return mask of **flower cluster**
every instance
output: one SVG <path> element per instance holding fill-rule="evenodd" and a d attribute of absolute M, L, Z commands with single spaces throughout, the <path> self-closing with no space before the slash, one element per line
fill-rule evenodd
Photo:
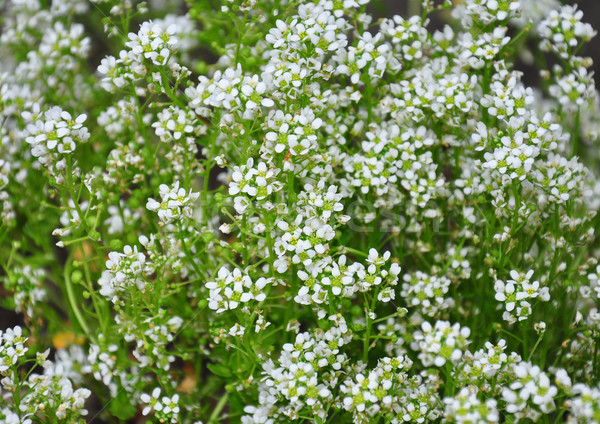
<path fill-rule="evenodd" d="M 106 269 L 98 282 L 101 288 L 99 293 L 112 300 L 113 304 L 119 300 L 115 293 L 126 291 L 129 287 L 135 287 L 141 290 L 145 289 L 148 283 L 144 278 L 144 273 L 148 272 L 146 265 L 146 257 L 143 253 L 138 251 L 137 246 L 132 247 L 127 244 L 123 249 L 123 253 L 115 252 L 109 252 L 106 264 Z"/>
<path fill-rule="evenodd" d="M 236 267 L 232 272 L 226 266 L 219 269 L 217 277 L 214 281 L 210 281 L 205 284 L 206 288 L 210 291 L 208 298 L 208 307 L 219 313 L 235 309 L 241 304 L 247 303 L 250 301 L 263 302 L 266 298 L 265 287 L 272 282 L 268 279 L 263 277 L 254 281 L 246 274 Z"/>
<path fill-rule="evenodd" d="M 503 389 L 502 396 L 507 405 L 505 409 L 519 419 L 530 419 L 535 421 L 540 417 L 542 413 L 548 413 L 556 408 L 554 399 L 558 392 L 557 387 L 552 384 L 549 376 L 537 367 L 528 362 L 523 362 L 513 365 L 513 371 L 515 378 L 508 386 Z"/>
<path fill-rule="evenodd" d="M 26 354 L 28 348 L 23 345 L 28 340 L 22 334 L 22 329 L 18 326 L 0 333 L 0 338 L 1 342 L 0 347 L 0 373 L 7 374 L 11 373 L 10 369 L 17 364 L 18 358 Z"/>
<path fill-rule="evenodd" d="M 0 303 L 8 321 L 24 326 L 0 330 L 0 422 L 81 424 L 89 409 L 92 420 L 130 422 L 140 416 L 163 423 L 194 424 L 209 423 L 277 424 L 293 422 L 345 423 L 530 422 L 599 422 L 600 264 L 598 225 L 600 206 L 600 97 L 595 81 L 593 58 L 582 56 L 596 32 L 573 0 L 513 0 L 409 1 L 402 16 L 382 16 L 384 0 L 139 0 L 53 0 L 5 0 L 0 25 Z"/>
<path fill-rule="evenodd" d="M 275 361 L 269 359 L 263 365 L 262 377 L 259 387 L 261 406 L 246 406 L 245 411 L 248 415 L 243 418 L 242 423 L 262 422 L 272 415 L 296 419 L 305 414 L 317 417 L 326 417 L 326 407 L 333 399 L 333 391 L 349 360 L 346 354 L 342 352 L 343 347 L 351 342 L 353 336 L 342 316 L 332 314 L 327 320 L 331 327 L 325 331 L 319 329 L 310 333 L 306 332 L 297 334 L 293 343 L 284 344 L 279 358 Z M 280 410 L 278 406 L 285 407 Z"/>
<path fill-rule="evenodd" d="M 44 415 L 68 422 L 77 423 L 82 422 L 80 417 L 88 414 L 85 408 L 86 399 L 90 397 L 91 391 L 85 388 L 75 389 L 69 375 L 71 371 L 67 365 L 68 361 L 58 366 L 47 359 L 50 350 L 37 354 L 35 360 L 42 370 L 42 374 L 29 371 L 27 376 L 23 381 L 19 381 L 19 373 L 24 370 L 20 367 L 25 363 L 26 355 L 29 349 L 23 346 L 29 339 L 23 336 L 22 329 L 18 326 L 0 333 L 0 375 L 4 376 L 0 383 L 6 394 L 5 398 L 12 403 L 11 408 L 3 408 L 0 413 L 8 422 L 27 423 L 32 423 L 32 418 Z M 57 352 L 57 358 L 64 357 L 63 352 Z M 14 393 L 19 393 L 17 398 Z"/>
<path fill-rule="evenodd" d="M 146 405 L 141 413 L 144 415 L 148 415 L 153 410 L 156 418 L 162 422 L 166 422 L 177 423 L 179 420 L 179 415 L 180 409 L 178 404 L 179 400 L 179 395 L 175 393 L 172 397 L 166 396 L 160 397 L 161 390 L 160 387 L 155 387 L 150 395 L 144 393 L 140 396 L 140 400 Z"/>
<path fill-rule="evenodd" d="M 432 366 L 441 367 L 445 365 L 447 361 L 453 363 L 457 363 L 461 358 L 466 347 L 471 342 L 468 338 L 472 331 L 467 327 L 462 327 L 457 323 L 452 325 L 447 321 L 437 320 L 433 327 L 427 320 L 421 324 L 421 329 L 414 332 L 413 337 L 414 341 L 411 347 L 416 351 L 420 351 L 418 357 L 424 366 Z"/>
<path fill-rule="evenodd" d="M 499 392 L 498 382 L 503 383 L 510 383 L 514 378 L 512 371 L 512 365 L 521 362 L 522 358 L 516 352 L 506 353 L 507 347 L 507 341 L 501 338 L 497 343 L 486 342 L 484 348 L 472 353 L 468 351 L 464 354 L 460 364 L 456 366 L 457 372 L 456 376 L 457 382 L 466 387 L 478 387 L 480 391 L 493 396 L 497 396 Z"/>
<path fill-rule="evenodd" d="M 273 244 L 278 257 L 275 262 L 278 272 L 283 273 L 289 268 L 290 264 L 301 264 L 308 271 L 312 273 L 318 271 L 329 262 L 329 243 L 335 236 L 335 228 L 347 222 L 347 217 L 339 213 L 343 210 L 343 205 L 339 202 L 342 197 L 337 191 L 337 187 L 331 186 L 326 189 L 324 182 L 320 182 L 316 185 L 306 184 L 303 191 L 299 192 L 295 216 L 283 216 L 277 223 L 277 227 L 283 232 Z M 342 267 L 345 264 L 345 258 L 340 258 Z"/>
<path fill-rule="evenodd" d="M 165 67 L 176 68 L 176 72 L 181 72 L 181 65 L 175 66 L 169 63 L 178 41 L 175 35 L 176 27 L 174 23 L 166 26 L 151 22 L 146 20 L 141 26 L 137 33 L 132 32 L 128 34 L 129 41 L 125 43 L 126 49 L 120 50 L 118 58 L 111 56 L 104 58 L 98 68 L 98 72 L 104 76 L 101 81 L 102 87 L 106 90 L 112 92 L 133 85 L 141 81 L 148 75 L 157 83 L 167 78 Z M 138 93 L 142 93 L 147 90 L 139 86 Z"/>
<path fill-rule="evenodd" d="M 539 25 L 538 30 L 543 39 L 541 48 L 547 51 L 551 50 L 559 55 L 564 59 L 569 59 L 572 54 L 580 43 L 591 40 L 597 33 L 590 24 L 582 22 L 583 14 L 582 10 L 577 10 L 577 6 L 566 5 L 557 10 L 551 10 L 546 18 Z"/>
<path fill-rule="evenodd" d="M 189 100 L 189 106 L 199 117 L 208 118 L 213 118 L 217 110 L 220 117 L 218 124 L 224 130 L 240 136 L 245 135 L 245 130 L 234 124 L 239 120 L 252 120 L 263 107 L 270 107 L 274 105 L 274 101 L 269 96 L 270 80 L 263 80 L 262 76 L 256 74 L 250 75 L 243 75 L 241 64 L 236 68 L 228 68 L 224 71 L 219 70 L 210 78 L 201 75 L 196 86 L 190 85 L 185 92 Z"/>
<path fill-rule="evenodd" d="M 331 305 L 337 297 L 355 297 L 358 293 L 377 292 L 377 298 L 380 302 L 387 303 L 395 299 L 394 287 L 398 284 L 398 276 L 401 270 L 397 263 L 391 263 L 389 270 L 382 267 L 391 255 L 387 251 L 381 258 L 375 249 L 371 249 L 370 254 L 367 260 L 370 264 L 366 266 L 358 262 L 346 266 L 346 255 L 341 255 L 336 262 L 326 264 L 322 261 L 316 264 L 312 264 L 313 258 L 305 251 L 300 251 L 300 255 L 296 254 L 292 261 L 298 263 L 294 260 L 297 256 L 306 267 L 306 271 L 300 270 L 296 273 L 303 284 L 294 298 L 295 302 L 306 305 L 314 305 L 320 310 L 319 306 Z M 321 308 L 320 315 L 325 314 Z M 314 252 L 311 248 L 308 252 Z M 309 256 L 299 256 L 305 254 Z"/>
<path fill-rule="evenodd" d="M 583 384 L 577 384 L 573 386 L 573 393 L 577 395 L 570 401 L 570 409 L 574 412 L 568 418 L 568 423 L 581 423 L 590 424 L 597 420 L 597 417 L 600 412 L 600 390 L 597 388 L 591 388 Z"/>
<path fill-rule="evenodd" d="M 461 19 L 462 25 L 472 25 L 474 21 L 484 24 L 506 21 L 507 19 L 516 17 L 520 12 L 521 4 L 527 2 L 515 0 L 474 0 L 469 1 L 453 10 L 454 14 Z"/>
<path fill-rule="evenodd" d="M 199 193 L 192 192 L 192 190 L 186 191 L 184 187 L 180 187 L 180 181 L 175 181 L 171 187 L 165 184 L 160 184 L 159 191 L 161 201 L 159 202 L 152 198 L 148 199 L 146 206 L 148 210 L 157 212 L 161 225 L 167 225 L 176 222 L 181 222 L 186 218 L 192 218 L 193 214 L 193 208 L 194 202 L 199 198 Z"/>
<path fill-rule="evenodd" d="M 268 199 L 274 193 L 282 189 L 282 184 L 276 179 L 280 170 L 270 168 L 266 163 L 260 162 L 254 168 L 254 161 L 249 159 L 246 165 L 234 167 L 229 186 L 229 195 L 235 195 L 234 202 L 235 210 L 240 214 L 244 214 L 250 206 L 254 207 L 253 200 L 257 201 L 257 206 L 260 205 L 268 209 L 272 207 Z"/>
<path fill-rule="evenodd" d="M 44 269 L 32 269 L 31 266 L 27 265 L 20 269 L 14 269 L 12 275 L 4 277 L 4 288 L 12 292 L 14 297 L 14 308 L 16 312 L 22 313 L 29 318 L 34 318 L 36 312 L 41 307 L 40 303 L 46 299 L 47 293 L 44 286 L 44 282 L 46 275 Z"/>
<path fill-rule="evenodd" d="M 389 419 L 405 410 L 404 398 L 410 391 L 410 385 L 411 381 L 406 371 L 412 367 L 412 361 L 408 358 L 401 356 L 392 358 L 386 357 L 379 360 L 376 367 L 364 374 L 359 373 L 351 379 L 345 379 L 340 388 L 343 398 L 344 409 L 353 413 L 353 419 L 355 423 L 368 423 L 376 416 L 383 416 Z"/>
<path fill-rule="evenodd" d="M 60 420 L 81 420 L 81 416 L 85 416 L 88 412 L 85 408 L 85 403 L 92 393 L 89 389 L 83 388 L 74 389 L 71 381 L 66 377 L 59 375 L 44 375 L 32 374 L 28 380 L 28 385 L 32 389 L 22 401 L 27 405 L 36 405 L 28 410 L 26 415 L 33 416 L 38 412 L 55 411 L 55 416 Z"/>
<path fill-rule="evenodd" d="M 451 398 L 445 398 L 444 403 L 446 404 L 445 415 L 447 418 L 458 423 L 494 423 L 498 422 L 499 414 L 497 407 L 497 401 L 494 399 L 488 399 L 484 402 L 479 400 L 476 392 L 465 387 L 460 390 L 458 394 Z"/>
<path fill-rule="evenodd" d="M 407 299 L 407 303 L 411 306 L 420 308 L 425 315 L 435 317 L 440 309 L 447 309 L 450 305 L 450 301 L 444 297 L 448 292 L 451 282 L 448 278 L 444 277 L 430 276 L 418 270 L 414 275 L 406 274 L 402 277 L 404 281 L 400 295 Z"/>
<path fill-rule="evenodd" d="M 153 123 L 152 125 L 155 129 L 156 135 L 160 137 L 161 141 L 166 142 L 180 140 L 183 136 L 184 139 L 193 138 L 201 134 L 202 126 L 197 123 L 194 116 L 179 108 L 174 106 L 171 106 L 158 113 L 158 121 Z"/>
<path fill-rule="evenodd" d="M 510 279 L 505 282 L 501 280 L 497 280 L 494 286 L 496 292 L 495 297 L 496 300 L 504 303 L 505 311 L 503 314 L 503 319 L 511 323 L 528 319 L 532 312 L 532 304 L 528 301 L 539 297 L 543 301 L 550 301 L 550 295 L 547 287 L 540 287 L 539 281 L 530 282 L 534 271 L 530 270 L 525 274 L 513 270 L 510 273 Z"/>
<path fill-rule="evenodd" d="M 69 154 L 76 150 L 77 144 L 87 142 L 90 137 L 88 129 L 82 125 L 88 119 L 84 113 L 73 119 L 70 113 L 56 106 L 40 113 L 40 106 L 36 103 L 30 111 L 23 112 L 23 119 L 28 122 L 23 134 L 23 138 L 31 147 L 31 154 L 38 159 L 39 163 L 46 167 L 52 175 L 63 180 Z"/>

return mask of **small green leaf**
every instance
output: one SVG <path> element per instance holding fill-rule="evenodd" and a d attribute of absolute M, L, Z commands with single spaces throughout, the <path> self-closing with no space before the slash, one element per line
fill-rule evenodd
<path fill-rule="evenodd" d="M 207 366 L 209 370 L 215 374 L 216 375 L 222 377 L 231 377 L 232 375 L 231 371 L 229 367 L 223 364 L 208 364 Z"/>
<path fill-rule="evenodd" d="M 133 406 L 128 394 L 125 390 L 121 390 L 113 400 L 110 404 L 109 408 L 109 412 L 116 417 L 122 420 L 128 420 L 134 417 L 137 412 L 137 408 Z"/>

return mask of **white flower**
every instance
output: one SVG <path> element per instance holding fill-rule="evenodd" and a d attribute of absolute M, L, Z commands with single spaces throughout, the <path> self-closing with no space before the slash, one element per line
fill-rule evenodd
<path fill-rule="evenodd" d="M 218 314 L 222 313 L 228 310 L 237 309 L 240 303 L 245 304 L 251 301 L 258 302 L 263 302 L 266 298 L 265 288 L 272 283 L 272 280 L 262 277 L 253 282 L 249 275 L 236 268 L 232 272 L 226 267 L 220 267 L 216 280 L 205 283 L 205 287 L 209 290 L 208 306 Z"/>
<path fill-rule="evenodd" d="M 175 181 L 172 187 L 162 183 L 159 188 L 159 193 L 161 197 L 161 201 L 159 202 L 151 198 L 147 202 L 146 206 L 149 211 L 157 211 L 161 226 L 183 218 L 191 218 L 193 213 L 193 204 L 199 198 L 199 193 L 192 192 L 191 188 L 188 192 L 183 188 L 179 187 L 179 181 Z"/>
<path fill-rule="evenodd" d="M 77 143 L 85 143 L 90 137 L 88 130 L 83 125 L 87 118 L 85 114 L 78 115 L 74 120 L 69 112 L 63 111 L 60 107 L 54 106 L 36 117 L 28 112 L 22 114 L 27 124 L 23 134 L 25 141 L 31 145 L 32 153 L 43 165 L 49 165 L 60 166 L 58 162 L 62 155 L 75 151 Z M 51 168 L 51 172 L 56 173 L 58 171 Z M 34 120 L 28 122 L 29 118 Z"/>
<path fill-rule="evenodd" d="M 413 336 L 415 340 L 411 346 L 416 350 L 420 351 L 419 358 L 425 366 L 434 365 L 441 368 L 448 361 L 455 363 L 461 359 L 462 355 L 462 351 L 469 343 L 470 329 L 467 327 L 462 327 L 457 323 L 452 325 L 447 321 L 437 320 L 433 328 L 429 322 L 425 321 L 421 324 L 421 330 L 416 330 Z"/>
<path fill-rule="evenodd" d="M 153 389 L 151 396 L 145 393 L 140 396 L 140 400 L 146 405 L 142 412 L 143 416 L 148 415 L 152 409 L 159 410 L 155 407 L 158 405 L 158 400 L 160 396 L 161 390 L 159 387 Z"/>
<path fill-rule="evenodd" d="M 235 166 L 231 177 L 232 181 L 229 184 L 229 195 L 238 195 L 234 200 L 234 207 L 239 214 L 243 214 L 252 203 L 253 200 L 259 201 L 264 206 L 271 194 L 280 190 L 283 186 L 276 178 L 280 170 L 272 167 L 263 162 L 259 162 L 254 168 L 254 161 L 251 157 L 244 166 Z"/>
<path fill-rule="evenodd" d="M 534 299 L 539 296 L 542 301 L 550 301 L 549 291 L 547 287 L 540 288 L 540 281 L 529 281 L 533 275 L 533 270 L 529 270 L 526 274 L 522 274 L 514 270 L 510 272 L 511 279 L 506 282 L 499 280 L 496 281 L 494 288 L 496 292 L 495 299 L 500 302 L 503 302 L 506 310 L 504 317 L 505 320 L 512 322 L 517 319 L 522 320 L 527 319 L 531 313 L 531 304 L 527 299 Z"/>
<path fill-rule="evenodd" d="M 369 254 L 367 260 L 368 263 L 380 266 L 384 264 L 390 258 L 391 254 L 388 250 L 382 255 L 384 256 L 379 256 L 379 254 L 376 249 L 372 248 L 369 250 Z"/>

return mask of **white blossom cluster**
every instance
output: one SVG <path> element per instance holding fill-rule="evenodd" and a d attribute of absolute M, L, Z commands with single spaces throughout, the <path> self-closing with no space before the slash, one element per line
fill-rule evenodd
<path fill-rule="evenodd" d="M 430 276 L 418 270 L 414 275 L 404 274 L 401 295 L 407 299 L 409 305 L 415 307 L 420 307 L 423 313 L 429 316 L 435 317 L 440 310 L 447 309 L 450 305 L 450 301 L 444 297 L 448 292 L 451 282 L 448 278 L 444 277 Z"/>
<path fill-rule="evenodd" d="M 446 405 L 445 414 L 446 417 L 458 423 L 476 423 L 481 424 L 498 422 L 499 418 L 499 413 L 497 407 L 497 401 L 494 399 L 488 399 L 483 403 L 477 396 L 477 392 L 464 386 L 454 398 L 449 398 L 443 399 Z"/>
<path fill-rule="evenodd" d="M 421 329 L 416 331 L 413 336 L 414 340 L 413 345 L 413 350 L 420 351 L 419 358 L 424 365 L 427 366 L 435 365 L 437 367 L 441 367 L 445 365 L 447 361 L 454 363 L 458 362 L 462 358 L 463 352 L 470 342 L 468 338 L 472 331 L 467 327 L 462 327 L 457 323 L 451 325 L 450 322 L 438 320 L 433 326 L 425 320 L 421 325 Z"/>
<path fill-rule="evenodd" d="M 354 423 L 367 423 L 377 416 L 383 416 L 387 419 L 396 420 L 398 416 L 407 421 L 414 417 L 415 410 L 410 408 L 413 404 L 409 399 L 414 392 L 411 387 L 415 382 L 406 372 L 412 367 L 412 361 L 404 356 L 392 357 L 394 358 L 385 357 L 380 359 L 374 369 L 359 373 L 352 379 L 347 379 L 341 384 L 340 389 L 343 399 L 343 406 L 345 410 L 352 412 Z M 428 407 L 420 405 L 418 414 Z"/>
<path fill-rule="evenodd" d="M 85 401 L 90 397 L 91 393 L 90 389 L 82 388 L 75 389 L 68 378 L 58 375 L 45 375 L 31 374 L 28 380 L 28 384 L 32 389 L 22 401 L 28 406 L 27 415 L 34 416 L 38 411 L 51 410 L 56 410 L 56 417 L 60 420 L 65 420 L 71 417 L 85 416 L 89 413 L 85 408 Z"/>
<path fill-rule="evenodd" d="M 146 206 L 148 210 L 157 212 L 161 225 L 167 225 L 176 222 L 181 221 L 185 218 L 192 218 L 193 212 L 193 204 L 199 198 L 199 193 L 192 192 L 192 190 L 186 191 L 184 187 L 180 187 L 180 181 L 175 181 L 172 186 L 161 184 L 159 188 L 160 202 L 152 198 L 148 199 Z"/>
<path fill-rule="evenodd" d="M 27 340 L 27 338 L 23 336 L 21 327 L 17 326 L 12 329 L 10 328 L 0 333 L 1 342 L 0 349 L 0 373 L 7 374 L 12 373 L 11 369 L 23 355 L 27 352 L 28 348 L 24 345 Z"/>
<path fill-rule="evenodd" d="M 466 387 L 477 387 L 483 392 L 491 396 L 498 395 L 498 389 L 497 382 L 504 383 L 514 380 L 511 365 L 522 362 L 522 358 L 515 352 L 506 353 L 507 347 L 507 343 L 505 339 L 501 339 L 495 344 L 486 341 L 484 348 L 478 350 L 474 352 L 466 351 L 460 363 L 457 367 L 457 380 L 462 385 Z"/>
<path fill-rule="evenodd" d="M 343 317 L 334 314 L 326 320 L 331 322 L 331 328 L 325 331 L 318 329 L 311 333 L 306 332 L 297 334 L 294 342 L 284 344 L 280 357 L 276 360 L 268 359 L 263 365 L 262 377 L 259 387 L 259 398 L 262 403 L 258 406 L 247 406 L 244 410 L 248 415 L 242 418 L 243 423 L 265 422 L 269 416 L 280 416 L 290 419 L 298 419 L 303 411 L 307 410 L 316 416 L 325 417 L 326 407 L 333 397 L 333 390 L 349 362 L 348 358 L 341 349 L 352 340 L 352 333 Z"/>
<path fill-rule="evenodd" d="M 234 167 L 229 186 L 229 194 L 237 196 L 234 199 L 234 206 L 237 213 L 244 214 L 249 207 L 254 206 L 254 199 L 259 206 L 262 202 L 262 206 L 268 209 L 273 207 L 268 199 L 274 193 L 282 189 L 282 185 L 277 179 L 279 169 L 272 169 L 264 162 L 259 162 L 254 168 L 254 161 L 250 158 L 245 165 Z"/>
<path fill-rule="evenodd" d="M 47 299 L 47 294 L 46 289 L 44 285 L 46 274 L 43 268 L 34 269 L 31 266 L 27 265 L 19 269 L 14 269 L 12 275 L 4 278 L 4 288 L 13 292 L 15 307 L 15 311 L 22 313 L 28 317 L 33 318 L 36 312 L 41 307 L 40 303 Z"/>
<path fill-rule="evenodd" d="M 138 325 L 132 325 L 123 331 L 123 336 L 126 341 L 135 342 L 135 346 L 131 353 L 143 367 L 156 366 L 168 370 L 176 358 L 166 347 L 172 343 L 180 328 L 182 327 L 183 321 L 180 317 L 176 316 L 167 319 L 164 309 L 160 309 L 156 314 L 145 319 Z"/>
<path fill-rule="evenodd" d="M 161 388 L 157 387 L 152 390 L 151 396 L 145 393 L 141 395 L 140 399 L 146 406 L 142 412 L 144 415 L 148 415 L 149 412 L 153 410 L 157 419 L 161 420 L 161 422 L 169 421 L 172 423 L 178 423 L 180 408 L 178 403 L 179 401 L 179 395 L 175 393 L 172 397 L 166 396 L 160 396 L 161 392 Z"/>
<path fill-rule="evenodd" d="M 109 252 L 106 264 L 107 270 L 103 272 L 101 277 L 98 283 L 101 288 L 99 293 L 115 302 L 119 300 L 114 294 L 118 292 L 126 291 L 128 287 L 134 286 L 143 290 L 148 283 L 144 278 L 144 273 L 148 272 L 146 265 L 146 255 L 138 250 L 137 246 L 132 247 L 128 245 L 123 248 L 123 253 L 115 252 Z"/>
<path fill-rule="evenodd" d="M 572 389 L 574 394 L 577 394 L 573 399 L 569 401 L 573 414 L 569 416 L 567 422 L 572 423 L 585 423 L 585 424 L 597 422 L 597 418 L 600 411 L 600 390 L 597 388 L 593 388 L 589 387 L 584 384 L 575 384 Z"/>
<path fill-rule="evenodd" d="M 125 390 L 128 393 L 133 393 L 136 384 L 140 382 L 139 372 L 140 368 L 134 365 L 127 368 L 122 367 L 118 357 L 114 355 L 118 350 L 118 346 L 110 341 L 105 335 L 98 334 L 98 343 L 90 344 L 85 362 L 89 365 L 83 371 L 90 374 L 96 381 L 100 382 L 109 389 L 109 392 L 112 397 L 116 397 L 121 390 Z"/>
<path fill-rule="evenodd" d="M 379 17 L 380 0 L 180 0 L 160 1 L 8 0 L 0 6 L 0 228 L 1 306 L 15 311 L 24 326 L 0 330 L 0 422 L 30 424 L 45 422 L 83 423 L 86 414 L 107 422 L 127 422 L 142 416 L 160 423 L 398 423 L 600 422 L 600 250 L 597 237 L 600 202 L 600 101 L 593 71 L 594 60 L 582 54 L 597 32 L 572 1 L 479 0 L 407 2 L 406 15 Z M 524 72 L 525 64 L 538 68 L 539 76 Z"/>
<path fill-rule="evenodd" d="M 101 82 L 103 88 L 111 92 L 138 83 L 148 75 L 156 82 L 160 82 L 168 77 L 164 68 L 169 68 L 170 73 L 182 71 L 181 66 L 176 66 L 169 64 L 179 39 L 175 36 L 176 26 L 173 22 L 165 27 L 166 22 L 158 23 L 147 21 L 141 25 L 137 33 L 132 32 L 128 34 L 129 41 L 125 43 L 126 48 L 120 51 L 118 57 L 110 56 L 103 58 L 97 72 L 104 76 Z M 148 69 L 148 61 L 161 69 L 151 74 Z M 146 89 L 138 86 L 137 93 L 144 93 Z"/>
<path fill-rule="evenodd" d="M 540 22 L 537 29 L 541 37 L 540 48 L 545 51 L 551 51 L 567 63 L 553 67 L 551 75 L 549 71 L 542 72 L 542 76 L 551 78 L 552 84 L 549 88 L 549 94 L 569 113 L 579 114 L 581 110 L 585 110 L 585 106 L 594 104 L 597 98 L 593 74 L 589 69 L 594 61 L 590 58 L 577 56 L 581 44 L 594 38 L 597 34 L 591 25 L 582 21 L 583 12 L 577 9 L 577 5 L 565 5 L 558 9 L 550 11 L 545 19 Z"/>
<path fill-rule="evenodd" d="M 28 123 L 23 133 L 23 138 L 31 147 L 31 154 L 38 159 L 39 163 L 47 168 L 52 175 L 56 176 L 58 180 L 63 181 L 67 164 L 66 157 L 75 151 L 78 144 L 87 142 L 90 137 L 89 130 L 82 124 L 88 119 L 84 113 L 74 118 L 69 112 L 63 111 L 60 107 L 55 106 L 41 113 L 39 104 L 34 104 L 31 112 L 23 112 L 23 117 Z"/>
<path fill-rule="evenodd" d="M 85 388 L 74 388 L 73 383 L 69 376 L 71 370 L 68 367 L 68 361 L 56 364 L 48 360 L 49 348 L 46 352 L 37 354 L 36 363 L 41 366 L 43 373 L 29 372 L 25 380 L 19 382 L 18 373 L 18 367 L 25 362 L 24 357 L 29 348 L 23 347 L 29 338 L 23 336 L 21 327 L 17 326 L 0 333 L 0 375 L 4 376 L 0 382 L 6 399 L 14 400 L 17 395 L 16 409 L 6 408 L 0 409 L 0 417 L 5 418 L 5 422 L 30 423 L 40 414 L 47 412 L 53 413 L 60 420 L 77 420 L 89 413 L 85 408 L 86 399 L 90 397 L 91 391 Z M 59 359 L 64 351 L 59 351 L 56 355 Z"/>
<path fill-rule="evenodd" d="M 372 263 L 366 266 L 358 262 L 346 266 L 346 256 L 341 255 L 337 261 L 327 265 L 319 264 L 325 268 L 315 267 L 309 272 L 300 270 L 297 275 L 304 284 L 294 298 L 295 302 L 307 305 L 329 305 L 331 296 L 353 297 L 358 294 L 379 289 L 378 300 L 384 303 L 392 301 L 395 297 L 394 286 L 398 285 L 398 276 L 400 272 L 400 268 L 397 263 L 391 263 L 389 270 L 382 268 L 389 256 L 389 252 L 386 252 L 388 257 L 384 260 L 380 260 L 378 264 Z M 375 258 L 378 254 L 373 248 L 371 253 Z M 306 259 L 303 263 L 304 264 L 310 259 Z"/>
<path fill-rule="evenodd" d="M 488 24 L 494 22 L 501 22 L 518 16 L 520 12 L 522 3 L 527 3 L 526 1 L 508 0 L 475 0 L 464 3 L 461 7 L 454 8 L 453 13 L 460 18 L 463 25 L 472 25 L 474 20 L 484 24 Z"/>
<path fill-rule="evenodd" d="M 324 182 L 320 182 L 316 185 L 306 184 L 303 191 L 298 194 L 296 215 L 287 214 L 277 222 L 277 226 L 282 232 L 274 243 L 274 248 L 278 258 L 274 263 L 278 272 L 285 273 L 291 264 L 301 264 L 310 272 L 317 271 L 327 264 L 329 257 L 329 243 L 335 236 L 335 228 L 348 221 L 348 217 L 339 213 L 344 207 L 339 201 L 341 197 L 336 187 L 331 186 L 326 189 Z M 344 257 L 340 258 L 342 266 L 346 263 Z"/>
<path fill-rule="evenodd" d="M 205 284 L 210 291 L 208 299 L 208 307 L 219 313 L 235 309 L 242 304 L 252 301 L 261 302 L 266 299 L 265 287 L 272 283 L 269 279 L 262 277 L 254 281 L 237 267 L 231 272 L 226 266 L 219 269 L 217 277 L 214 281 L 210 281 Z"/>
<path fill-rule="evenodd" d="M 554 399 L 558 392 L 557 387 L 552 384 L 550 377 L 536 366 L 528 362 L 523 362 L 513 365 L 513 370 L 515 378 L 508 386 L 503 389 L 502 396 L 507 405 L 506 408 L 507 412 L 514 414 L 517 419 L 530 419 L 535 421 L 540 417 L 542 413 L 548 413 L 556 408 Z"/>
<path fill-rule="evenodd" d="M 199 117 L 210 118 L 214 117 L 214 111 L 210 108 L 218 108 L 223 111 L 220 115 L 219 126 L 227 130 L 236 130 L 232 126 L 237 120 L 252 120 L 259 110 L 259 106 L 269 107 L 274 105 L 274 101 L 268 96 L 267 87 L 268 80 L 262 80 L 258 74 L 248 75 L 243 75 L 242 68 L 239 64 L 236 68 L 228 68 L 223 71 L 218 69 L 210 79 L 205 76 L 200 76 L 198 84 L 190 86 L 184 91 L 189 100 L 189 106 Z"/>
<path fill-rule="evenodd" d="M 564 59 L 568 59 L 581 40 L 588 41 L 596 35 L 596 32 L 590 24 L 582 22 L 583 14 L 582 10 L 577 10 L 577 6 L 566 5 L 557 10 L 551 10 L 546 18 L 539 25 L 538 31 L 544 40 L 541 45 L 544 50 L 551 50 L 558 54 Z"/>
<path fill-rule="evenodd" d="M 503 319 L 511 323 L 528 319 L 531 313 L 533 299 L 539 298 L 543 301 L 550 301 L 550 295 L 547 287 L 540 287 L 539 281 L 531 281 L 534 271 L 530 269 L 525 275 L 514 270 L 510 272 L 510 279 L 505 282 L 501 280 L 497 280 L 494 286 L 496 292 L 495 299 L 500 302 L 504 302 L 505 311 L 503 314 Z"/>

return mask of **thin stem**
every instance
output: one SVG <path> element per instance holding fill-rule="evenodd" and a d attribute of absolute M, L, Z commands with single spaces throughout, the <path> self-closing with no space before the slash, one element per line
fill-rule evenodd
<path fill-rule="evenodd" d="M 534 354 L 541 341 L 543 338 L 543 333 L 541 333 L 531 351 L 528 357 L 527 361 L 530 361 Z"/>
<path fill-rule="evenodd" d="M 219 402 L 213 411 L 208 420 L 209 423 L 219 422 L 218 417 L 221 412 L 225 406 L 229 397 L 229 393 L 225 392 L 225 393 L 219 400 Z"/>
<path fill-rule="evenodd" d="M 77 321 L 79 325 L 89 339 L 93 339 L 86 321 L 81 312 L 79 308 L 77 300 L 74 291 L 73 285 L 70 277 L 72 260 L 72 253 L 65 265 L 64 274 L 65 286 L 69 303 Z"/>

